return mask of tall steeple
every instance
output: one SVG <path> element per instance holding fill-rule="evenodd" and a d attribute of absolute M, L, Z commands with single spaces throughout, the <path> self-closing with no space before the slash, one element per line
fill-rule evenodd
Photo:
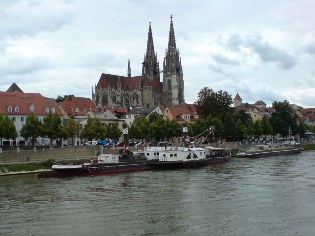
<path fill-rule="evenodd" d="M 166 50 L 163 66 L 163 85 L 165 101 L 167 105 L 174 105 L 181 104 L 185 103 L 184 96 L 184 86 L 182 66 L 181 63 L 181 59 L 179 55 L 179 51 L 176 47 L 176 43 L 173 24 L 173 18 L 171 15 L 170 26 L 168 43 L 168 47 Z"/>
<path fill-rule="evenodd" d="M 159 81 L 160 81 L 160 73 L 159 64 L 157 58 L 157 54 L 155 53 L 153 39 L 151 26 L 151 22 L 149 22 L 149 30 L 148 35 L 147 46 L 146 55 L 145 53 L 142 69 L 142 75 L 144 80 L 151 80 L 155 79 Z"/>
<path fill-rule="evenodd" d="M 128 59 L 128 78 L 132 77 L 131 76 L 131 70 L 130 63 L 130 59 Z"/>

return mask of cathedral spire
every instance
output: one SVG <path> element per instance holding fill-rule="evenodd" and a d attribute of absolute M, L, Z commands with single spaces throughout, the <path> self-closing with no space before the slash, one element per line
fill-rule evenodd
<path fill-rule="evenodd" d="M 155 79 L 160 80 L 160 75 L 159 64 L 157 60 L 157 56 L 154 49 L 154 46 L 152 33 L 151 22 L 149 22 L 149 27 L 147 44 L 147 48 L 144 59 L 142 71 L 143 78 L 144 80 L 148 79 L 150 80 Z"/>
<path fill-rule="evenodd" d="M 184 87 L 183 74 L 180 55 L 179 56 L 179 51 L 176 47 L 176 43 L 173 22 L 173 18 L 171 15 L 170 20 L 170 28 L 169 33 L 168 46 L 166 50 L 163 66 L 163 82 L 164 98 L 167 105 L 174 105 L 181 104 L 185 103 L 184 96 Z"/>
<path fill-rule="evenodd" d="M 131 75 L 131 70 L 130 63 L 130 59 L 128 59 L 128 76 L 130 79 Z"/>
<path fill-rule="evenodd" d="M 174 30 L 173 23 L 173 18 L 171 14 L 170 20 L 171 18 L 170 25 L 169 36 L 168 45 L 168 49 L 169 53 L 173 54 L 176 49 L 176 43 Z"/>

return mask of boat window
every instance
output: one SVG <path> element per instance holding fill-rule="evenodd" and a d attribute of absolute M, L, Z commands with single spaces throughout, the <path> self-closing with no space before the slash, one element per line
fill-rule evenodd
<path fill-rule="evenodd" d="M 191 154 L 190 154 L 185 158 L 187 159 L 191 159 Z"/>
<path fill-rule="evenodd" d="M 173 157 L 173 154 L 170 154 L 170 157 Z"/>
<path fill-rule="evenodd" d="M 163 154 L 163 157 L 167 156 L 165 155 L 167 154 Z"/>
<path fill-rule="evenodd" d="M 147 156 L 149 156 L 149 153 L 147 153 Z"/>
<path fill-rule="evenodd" d="M 177 155 L 178 154 L 174 154 L 175 158 Z"/>

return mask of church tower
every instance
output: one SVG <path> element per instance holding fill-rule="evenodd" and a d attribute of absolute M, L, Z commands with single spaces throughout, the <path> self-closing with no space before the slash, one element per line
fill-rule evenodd
<path fill-rule="evenodd" d="M 181 62 L 181 59 L 179 55 L 179 51 L 176 47 L 176 43 L 173 24 L 172 15 L 171 17 L 169 34 L 168 47 L 166 51 L 163 66 L 163 84 L 164 96 L 166 105 L 170 105 L 185 104 L 184 95 L 184 87 L 183 74 Z"/>
<path fill-rule="evenodd" d="M 148 36 L 146 53 L 144 56 L 144 60 L 142 64 L 142 76 L 144 81 L 147 80 L 156 80 L 160 81 L 160 73 L 159 64 L 157 58 L 157 54 L 155 53 L 153 39 L 151 25 L 151 21 L 149 24 L 149 29 Z"/>

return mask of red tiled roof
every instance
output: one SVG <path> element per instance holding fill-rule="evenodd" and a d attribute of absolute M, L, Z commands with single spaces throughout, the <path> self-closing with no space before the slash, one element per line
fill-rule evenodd
<path fill-rule="evenodd" d="M 255 105 L 267 105 L 261 100 L 257 101 L 256 101 Z"/>
<path fill-rule="evenodd" d="M 181 115 L 186 114 L 190 114 L 191 118 L 191 120 L 195 120 L 194 119 L 193 115 L 196 115 L 197 113 L 197 106 L 194 104 L 178 104 L 180 105 L 171 106 L 166 108 L 171 115 L 178 121 L 184 121 L 184 120 L 181 116 Z"/>
<path fill-rule="evenodd" d="M 96 106 L 90 98 L 78 97 L 73 96 L 69 96 L 62 102 L 58 103 L 66 113 L 66 114 L 70 115 L 74 113 L 75 112 L 83 112 L 90 111 L 96 108 Z"/>
<path fill-rule="evenodd" d="M 242 100 L 239 94 L 237 93 L 234 99 L 235 100 Z"/>
<path fill-rule="evenodd" d="M 141 88 L 142 78 L 142 76 L 128 77 L 115 75 L 107 74 L 102 74 L 96 87 L 97 88 L 105 88 L 110 87 L 116 89 L 117 89 L 120 85 L 122 90 L 139 89 Z M 162 91 L 163 86 L 162 83 L 156 80 L 151 80 L 153 81 L 146 81 L 145 84 L 146 85 L 152 86 L 153 89 L 157 91 Z"/>
<path fill-rule="evenodd" d="M 18 87 L 16 83 L 13 83 L 6 92 L 19 92 L 23 93 L 23 91 Z"/>
<path fill-rule="evenodd" d="M 46 107 L 50 110 L 53 108 L 55 109 L 55 113 L 62 115 L 59 107 L 55 100 L 56 99 L 44 97 L 41 94 L 37 93 L 4 92 L 0 92 L 0 114 L 7 115 L 26 115 L 30 114 L 30 107 L 33 103 L 34 107 L 34 114 L 38 116 L 47 116 Z M 12 110 L 10 113 L 8 110 L 11 106 Z"/>

